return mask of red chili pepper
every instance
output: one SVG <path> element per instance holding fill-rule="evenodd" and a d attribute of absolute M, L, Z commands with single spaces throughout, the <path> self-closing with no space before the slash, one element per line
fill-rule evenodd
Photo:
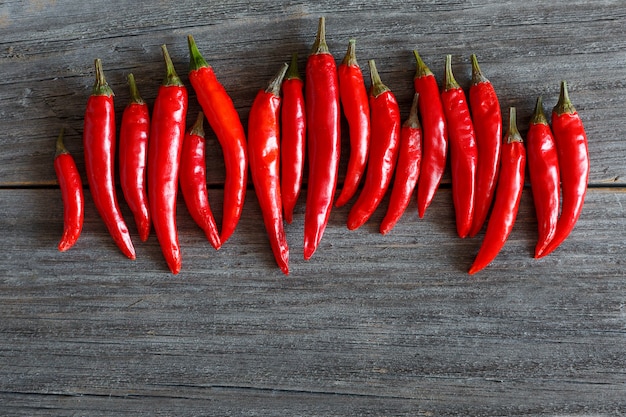
<path fill-rule="evenodd" d="M 230 97 L 223 86 L 218 80 L 212 68 L 201 55 L 192 36 L 188 35 L 188 41 L 190 56 L 190 67 L 189 78 L 207 120 L 215 133 L 222 148 L 225 162 L 226 174 L 224 189 L 223 216 L 220 238 L 222 245 L 228 240 L 234 231 L 240 219 L 244 203 L 247 184 L 247 166 L 248 162 L 245 132 L 238 114 Z"/>
<path fill-rule="evenodd" d="M 141 97 L 138 90 L 132 72 L 128 77 L 130 93 L 130 101 L 124 111 L 120 128 L 119 145 L 120 183 L 126 201 L 133 214 L 141 241 L 145 242 L 148 238 L 151 226 L 146 187 L 146 167 L 148 140 L 150 128 L 149 111 L 148 106 Z"/>
<path fill-rule="evenodd" d="M 585 130 L 579 115 L 569 99 L 566 81 L 562 81 L 559 99 L 552 112 L 552 130 L 556 143 L 560 172 L 562 197 L 561 212 L 554 237 L 544 251 L 540 253 L 539 257 L 546 256 L 556 249 L 569 235 L 580 217 L 587 189 L 589 173 L 589 166 L 588 143 Z"/>
<path fill-rule="evenodd" d="M 203 113 L 199 112 L 195 123 L 186 133 L 183 140 L 179 178 L 180 188 L 187 208 L 191 216 L 196 223 L 204 232 L 208 240 L 215 249 L 219 249 L 221 245 L 218 229 L 209 203 L 206 176 L 205 133 L 203 127 Z"/>
<path fill-rule="evenodd" d="M 418 110 L 419 94 L 415 93 L 409 116 L 403 124 L 400 131 L 400 136 L 399 153 L 397 163 L 395 170 L 395 177 L 387 212 L 380 225 L 380 233 L 385 234 L 390 231 L 401 217 L 409 203 L 411 196 L 419 178 L 420 172 L 422 144 L 422 131 L 418 116 Z"/>
<path fill-rule="evenodd" d="M 449 132 L 453 202 L 455 210 L 457 233 L 461 238 L 465 238 L 469 233 L 472 223 L 474 210 L 475 180 L 476 175 L 477 153 L 475 134 L 465 94 L 454 78 L 451 67 L 451 55 L 446 55 L 445 88 L 441 95 Z"/>
<path fill-rule="evenodd" d="M 135 259 L 135 250 L 128 230 L 117 201 L 114 177 L 114 165 L 116 138 L 115 112 L 113 98 L 114 94 L 105 79 L 100 58 L 95 60 L 96 79 L 91 96 L 89 97 L 84 118 L 84 127 L 83 138 L 86 174 L 91 193 L 93 197 L 96 208 L 108 229 L 113 239 L 124 255 L 131 259 Z"/>
<path fill-rule="evenodd" d="M 529 125 L 526 142 L 528 162 L 528 169 L 538 224 L 538 241 L 534 251 L 536 259 L 542 253 L 547 245 L 554 237 L 559 214 L 560 200 L 560 179 L 557 150 L 555 141 L 547 120 L 543 111 L 542 98 L 538 97 L 534 113 Z"/>
<path fill-rule="evenodd" d="M 283 225 L 282 206 L 280 182 L 280 125 L 279 121 L 281 101 L 280 90 L 288 65 L 284 63 L 283 67 L 270 83 L 267 89 L 259 91 L 251 107 L 248 122 L 248 144 L 251 176 L 262 213 L 265 226 L 276 262 L 285 275 L 289 275 L 289 250 Z"/>
<path fill-rule="evenodd" d="M 155 231 L 165 259 L 170 270 L 173 274 L 177 274 L 181 269 L 182 261 L 176 221 L 176 209 L 180 161 L 186 125 L 186 117 L 188 102 L 188 94 L 186 89 L 177 74 L 165 45 L 162 49 L 166 67 L 166 76 L 158 91 L 153 108 L 148 155 L 148 194 L 151 213 Z"/>
<path fill-rule="evenodd" d="M 299 75 L 298 69 L 297 54 L 294 53 L 287 73 L 282 84 L 282 102 L 281 119 L 282 131 L 281 154 L 282 172 L 281 187 L 284 216 L 287 223 L 292 223 L 293 217 L 293 211 L 300 194 L 304 168 L 306 128 L 306 114 L 303 88 L 304 84 Z"/>
<path fill-rule="evenodd" d="M 426 209 L 430 204 L 440 183 L 446 164 L 448 144 L 448 131 L 438 86 L 433 74 L 420 57 L 417 51 L 414 51 L 417 65 L 414 81 L 414 91 L 420 95 L 419 104 L 419 111 L 423 132 L 423 151 L 419 181 L 417 187 L 417 202 L 419 218 L 423 218 Z"/>
<path fill-rule="evenodd" d="M 513 228 L 522 194 L 524 185 L 524 178 L 526 153 L 522 138 L 517 129 L 515 107 L 510 109 L 509 125 L 502 148 L 501 165 L 492 213 L 489 219 L 484 239 L 472 266 L 468 274 L 474 274 L 485 268 L 498 254 L 504 245 Z"/>
<path fill-rule="evenodd" d="M 474 210 L 472 225 L 468 236 L 473 237 L 482 229 L 492 203 L 498 175 L 502 136 L 502 119 L 499 101 L 492 83 L 481 72 L 476 55 L 472 53 L 471 57 L 472 65 L 472 81 L 469 93 L 470 109 L 475 132 L 478 157 L 476 172 L 476 178 Z"/>
<path fill-rule="evenodd" d="M 340 155 L 340 109 L 337 68 L 333 56 L 329 51 L 325 38 L 325 18 L 320 17 L 316 39 L 306 64 L 306 80 L 305 97 L 307 117 L 309 170 L 307 196 L 304 225 L 304 260 L 310 259 L 320 242 L 327 224 L 330 214 L 337 182 L 337 178 Z"/>
<path fill-rule="evenodd" d="M 355 194 L 364 172 L 368 156 L 370 135 L 370 113 L 368 99 L 368 95 L 361 70 L 356 59 L 355 46 L 356 41 L 353 39 L 349 41 L 348 49 L 342 62 L 338 68 L 339 91 L 342 108 L 349 126 L 350 134 L 350 155 L 343 187 L 341 192 L 335 203 L 336 208 L 346 204 Z"/>
<path fill-rule="evenodd" d="M 64 229 L 63 234 L 58 244 L 58 250 L 63 252 L 71 248 L 75 243 L 79 237 L 82 230 L 84 215 L 84 198 L 81 178 L 73 158 L 64 145 L 63 140 L 63 128 L 56 141 L 56 150 L 54 160 L 54 166 L 61 192 L 64 209 Z"/>
<path fill-rule="evenodd" d="M 348 215 L 347 226 L 349 230 L 353 230 L 361 226 L 370 218 L 382 199 L 390 183 L 398 156 L 398 151 L 400 139 L 400 127 L 401 123 L 399 107 L 395 97 L 388 87 L 383 84 L 377 71 L 374 60 L 370 60 L 369 65 L 372 85 L 370 90 L 371 134 L 370 154 L 368 160 L 368 165 L 364 184 L 357 200 Z"/>

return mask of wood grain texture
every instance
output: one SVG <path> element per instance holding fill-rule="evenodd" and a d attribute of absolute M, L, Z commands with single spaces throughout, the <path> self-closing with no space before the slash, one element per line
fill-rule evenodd
<path fill-rule="evenodd" d="M 0 147 L 0 416 L 173 416 L 347 416 L 435 416 L 626 415 L 626 298 L 624 254 L 626 248 L 625 115 L 626 5 L 623 1 L 492 2 L 487 0 L 290 2 L 246 1 L 113 2 L 64 0 L 31 0 L 0 3 Z M 302 259 L 304 196 L 299 200 L 293 223 L 285 228 L 291 248 L 291 276 L 284 277 L 274 262 L 253 190 L 250 186 L 240 226 L 225 246 L 215 252 L 179 200 L 178 222 L 184 265 L 178 277 L 169 274 L 154 234 L 141 244 L 127 206 L 121 203 L 137 248 L 137 261 L 127 260 L 113 243 L 86 190 L 85 230 L 75 247 L 63 254 L 55 249 L 62 230 L 62 206 L 51 160 L 59 128 L 66 127 L 66 144 L 84 175 L 81 120 L 94 77 L 93 60 L 101 57 L 107 78 L 115 92 L 118 127 L 128 96 L 125 76 L 133 71 L 142 95 L 151 105 L 165 71 L 159 46 L 166 43 L 182 80 L 189 86 L 186 35 L 191 34 L 231 96 L 245 126 L 252 99 L 294 51 L 300 54 L 301 74 L 320 16 L 326 16 L 328 46 L 339 61 L 351 37 L 357 39 L 357 57 L 368 77 L 367 59 L 375 59 L 383 81 L 396 93 L 405 117 L 412 99 L 413 49 L 417 49 L 441 83 L 445 54 L 452 54 L 454 75 L 463 87 L 470 85 L 470 53 L 476 53 L 482 68 L 497 90 L 503 109 L 516 105 L 520 130 L 525 133 L 537 96 L 542 94 L 547 111 L 556 103 L 560 81 L 567 78 L 571 97 L 587 128 L 591 161 L 590 188 L 580 221 L 562 247 L 541 261 L 532 258 L 537 233 L 531 192 L 525 189 L 516 226 L 501 253 L 487 269 L 471 278 L 466 274 L 483 237 L 461 240 L 456 236 L 448 175 L 424 219 L 417 218 L 415 200 L 389 236 L 377 233 L 387 199 L 367 224 L 353 233 L 344 227 L 350 205 L 333 211 L 321 245 L 310 262 Z M 208 128 L 208 175 L 212 208 L 220 222 L 224 169 L 218 142 Z M 349 148 L 344 120 L 341 174 L 345 171 Z M 199 108 L 192 92 L 188 120 L 191 125 Z"/>

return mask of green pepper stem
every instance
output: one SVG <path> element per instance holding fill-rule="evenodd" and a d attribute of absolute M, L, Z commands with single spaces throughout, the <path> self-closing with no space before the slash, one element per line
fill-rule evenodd
<path fill-rule="evenodd" d="M 445 91 L 460 88 L 459 84 L 457 82 L 454 77 L 452 70 L 452 64 L 451 66 L 452 56 L 450 55 L 446 55 L 445 68 L 444 79 Z"/>
<path fill-rule="evenodd" d="M 190 71 L 198 70 L 203 67 L 209 67 L 209 65 L 205 59 L 204 59 L 199 50 L 192 35 L 188 35 L 188 44 L 190 55 Z"/>
<path fill-rule="evenodd" d="M 523 142 L 521 135 L 518 130 L 517 126 L 516 117 L 516 107 L 510 107 L 509 116 L 509 124 L 508 129 L 506 135 L 506 142 L 509 144 L 515 142 Z"/>
<path fill-rule="evenodd" d="M 189 134 L 192 135 L 198 136 L 204 138 L 205 134 L 204 128 L 203 125 L 204 120 L 204 116 L 202 111 L 199 111 L 196 120 L 190 129 Z"/>
<path fill-rule="evenodd" d="M 108 84 L 105 78 L 101 60 L 98 58 L 96 58 L 94 63 L 95 67 L 96 75 L 95 81 L 92 92 L 92 95 L 97 96 L 105 96 L 109 97 L 114 95 L 113 91 Z"/>
<path fill-rule="evenodd" d="M 311 55 L 318 54 L 323 54 L 330 53 L 326 42 L 325 35 L 325 18 L 323 16 L 319 18 L 317 34 L 311 50 Z"/>
<path fill-rule="evenodd" d="M 283 63 L 280 70 L 278 71 L 270 82 L 268 86 L 265 90 L 265 92 L 278 96 L 280 95 L 281 86 L 286 73 L 289 66 L 287 63 Z"/>
<path fill-rule="evenodd" d="M 288 71 L 285 76 L 285 80 L 294 79 L 301 79 L 298 68 L 298 55 L 297 53 L 293 53 L 291 58 L 291 62 L 290 62 Z"/>
<path fill-rule="evenodd" d="M 536 104 L 533 115 L 530 122 L 532 124 L 539 124 L 548 125 L 548 122 L 543 109 L 542 97 L 538 96 L 536 103 Z"/>
<path fill-rule="evenodd" d="M 420 124 L 418 114 L 418 108 L 419 94 L 415 92 L 413 99 L 408 118 L 407 118 L 403 124 L 403 127 L 406 127 L 414 129 L 418 129 L 421 127 Z"/>
<path fill-rule="evenodd" d="M 358 63 L 356 57 L 356 40 L 354 39 L 350 39 L 349 42 L 347 51 L 342 61 L 342 64 L 349 66 L 358 66 Z"/>
<path fill-rule="evenodd" d="M 416 71 L 414 77 L 415 78 L 420 78 L 426 76 L 433 75 L 433 73 L 432 72 L 424 62 L 418 53 L 417 50 L 414 50 L 413 53 L 416 60 Z"/>
<path fill-rule="evenodd" d="M 377 97 L 381 94 L 385 92 L 391 90 L 387 86 L 383 84 L 380 77 L 375 64 L 374 59 L 368 61 L 369 66 L 370 70 L 371 84 L 370 94 L 375 97 Z"/>
<path fill-rule="evenodd" d="M 63 137 L 64 139 L 64 128 L 61 128 L 60 132 L 57 138 L 56 143 L 55 157 L 64 154 L 69 154 L 69 151 L 65 148 Z"/>
<path fill-rule="evenodd" d="M 577 112 L 570 100 L 568 92 L 567 83 L 565 80 L 561 81 L 560 92 L 559 98 L 557 103 L 553 110 L 557 115 L 566 114 L 573 114 Z"/>
<path fill-rule="evenodd" d="M 164 86 L 183 86 L 183 84 L 176 72 L 172 61 L 166 46 L 164 43 L 161 47 L 166 65 L 166 75 L 164 80 L 162 84 Z"/>
<path fill-rule="evenodd" d="M 129 73 L 127 79 L 128 77 L 128 81 L 130 93 L 130 103 L 134 104 L 138 104 L 142 105 L 146 103 L 144 101 L 142 98 L 139 93 L 138 88 L 137 88 L 134 76 L 132 73 Z"/>
<path fill-rule="evenodd" d="M 475 54 L 471 54 L 472 74 L 472 85 L 476 85 L 480 83 L 486 82 L 490 81 L 485 77 L 480 68 L 478 62 L 477 57 Z"/>

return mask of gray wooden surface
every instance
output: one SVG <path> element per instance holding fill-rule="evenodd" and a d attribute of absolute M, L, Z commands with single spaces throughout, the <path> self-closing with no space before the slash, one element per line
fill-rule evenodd
<path fill-rule="evenodd" d="M 0 293 L 0 416 L 182 416 L 499 415 L 626 415 L 626 237 L 626 145 L 624 140 L 626 105 L 626 4 L 621 1 L 576 1 L 302 2 L 124 2 L 31 0 L 0 2 Z M 377 231 L 387 201 L 364 227 L 351 233 L 344 227 L 348 208 L 334 210 L 320 247 L 310 262 L 302 260 L 304 197 L 298 203 L 294 223 L 286 228 L 291 250 L 291 275 L 285 278 L 274 264 L 253 189 L 249 188 L 243 218 L 232 239 L 218 252 L 212 249 L 180 201 L 178 216 L 184 268 L 177 277 L 169 274 L 154 234 L 146 243 L 139 242 L 127 205 L 121 204 L 137 246 L 137 261 L 128 261 L 116 248 L 95 210 L 87 188 L 85 228 L 77 245 L 65 254 L 55 249 L 62 230 L 62 206 L 52 164 L 54 140 L 61 126 L 66 128 L 66 142 L 84 176 L 81 136 L 84 107 L 93 81 L 93 59 L 100 57 L 115 95 L 119 119 L 128 97 L 124 78 L 133 71 L 144 99 L 152 103 L 164 71 L 159 45 L 167 44 L 177 69 L 187 85 L 188 55 L 185 35 L 191 34 L 233 99 L 245 125 L 254 95 L 293 52 L 299 52 L 302 72 L 318 19 L 326 15 L 328 44 L 339 61 L 350 38 L 356 38 L 360 64 L 374 58 L 384 82 L 396 93 L 405 116 L 412 96 L 413 49 L 417 49 L 441 81 L 445 54 L 452 54 L 456 79 L 466 88 L 470 77 L 469 55 L 476 52 L 484 72 L 494 84 L 504 109 L 516 105 L 520 130 L 524 135 L 537 95 L 542 94 L 547 110 L 556 103 L 560 79 L 568 80 L 571 97 L 587 128 L 591 161 L 590 187 L 583 213 L 571 237 L 552 255 L 539 261 L 532 258 L 537 229 L 530 189 L 525 190 L 515 230 L 497 259 L 483 272 L 471 278 L 466 273 L 483 237 L 463 240 L 456 237 L 448 176 L 424 219 L 418 219 L 414 200 L 396 228 L 384 238 Z M 208 132 L 210 198 L 220 220 L 224 168 L 216 138 Z M 189 123 L 200 108 L 191 93 Z M 345 132 L 342 171 L 350 152 Z"/>

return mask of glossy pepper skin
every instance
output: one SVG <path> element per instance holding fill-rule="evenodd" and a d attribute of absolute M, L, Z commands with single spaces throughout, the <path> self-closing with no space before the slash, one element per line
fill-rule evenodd
<path fill-rule="evenodd" d="M 338 68 L 339 90 L 342 109 L 349 126 L 350 142 L 350 155 L 343 187 L 335 203 L 336 208 L 346 204 L 355 194 L 364 173 L 368 155 L 370 136 L 370 115 L 368 94 L 365 85 L 361 69 L 356 59 L 355 46 L 356 42 L 353 38 L 349 43 L 348 49 L 342 62 Z"/>
<path fill-rule="evenodd" d="M 330 215 L 335 193 L 340 156 L 340 110 L 337 68 L 333 56 L 329 51 L 325 38 L 325 18 L 320 17 L 316 39 L 306 65 L 306 76 L 305 97 L 307 120 L 307 147 L 309 167 L 307 194 L 304 224 L 304 260 L 310 259 L 316 250 L 323 236 Z"/>
<path fill-rule="evenodd" d="M 187 208 L 194 221 L 204 232 L 211 245 L 218 250 L 221 246 L 219 232 L 209 202 L 206 175 L 205 135 L 203 125 L 204 118 L 203 113 L 199 112 L 195 123 L 186 133 L 183 140 L 179 178 L 181 192 Z"/>
<path fill-rule="evenodd" d="M 581 214 L 588 185 L 589 169 L 588 141 L 581 118 L 570 100 L 566 81 L 562 81 L 559 99 L 552 112 L 552 129 L 556 144 L 560 171 L 562 199 L 560 216 L 558 220 L 554 237 L 543 252 L 539 253 L 539 257 L 546 256 L 555 250 L 571 233 Z"/>
<path fill-rule="evenodd" d="M 280 109 L 281 103 L 280 90 L 281 84 L 288 66 L 286 63 L 270 83 L 267 89 L 259 91 L 251 107 L 248 122 L 248 143 L 250 170 L 255 190 L 263 216 L 265 226 L 276 262 L 285 275 L 289 275 L 289 250 L 283 225 L 282 204 L 280 182 Z"/>
<path fill-rule="evenodd" d="M 460 238 L 465 238 L 469 234 L 473 219 L 476 176 L 477 152 L 475 132 L 470 115 L 468 103 L 464 92 L 454 78 L 451 67 L 451 55 L 446 55 L 445 86 L 441 96 L 449 134 L 451 171 L 452 179 L 452 194 L 455 211 L 457 232 Z"/>
<path fill-rule="evenodd" d="M 134 217 L 140 240 L 145 242 L 148 238 L 151 226 L 147 194 L 146 178 L 147 174 L 147 152 L 150 123 L 148 104 L 141 98 L 132 72 L 128 78 L 131 99 L 124 110 L 121 123 L 119 139 L 119 170 L 121 187 L 126 201 Z"/>
<path fill-rule="evenodd" d="M 543 110 L 542 99 L 538 97 L 534 113 L 530 121 L 526 142 L 528 165 L 528 170 L 538 225 L 538 239 L 535 249 L 535 257 L 538 257 L 553 238 L 556 231 L 560 207 L 560 175 L 556 145 L 553 135 Z"/>
<path fill-rule="evenodd" d="M 56 141 L 56 150 L 54 160 L 54 166 L 61 193 L 64 209 L 64 227 L 63 234 L 57 246 L 59 251 L 64 252 L 71 248 L 76 242 L 81 234 L 84 218 L 84 196 L 81 178 L 73 158 L 65 146 L 63 140 L 63 128 Z"/>
<path fill-rule="evenodd" d="M 513 228 L 521 199 L 524 183 L 526 152 L 522 138 L 517 129 L 515 108 L 510 108 L 509 126 L 502 149 L 501 165 L 492 214 L 489 219 L 483 242 L 471 268 L 468 274 L 474 274 L 480 271 L 490 264 L 496 257 L 504 245 Z"/>
<path fill-rule="evenodd" d="M 148 192 L 149 204 L 155 232 L 168 267 L 173 274 L 179 273 L 182 265 L 182 259 L 178 236 L 176 217 L 176 209 L 180 163 L 183 140 L 185 133 L 188 102 L 188 95 L 187 90 L 177 75 L 166 47 L 164 44 L 162 49 L 166 67 L 166 76 L 158 91 L 153 107 L 150 136 L 150 143 L 148 149 Z"/>
<path fill-rule="evenodd" d="M 293 223 L 293 212 L 301 191 L 304 168 L 306 136 L 306 113 L 304 97 L 304 83 L 298 73 L 298 56 L 294 53 L 287 73 L 282 84 L 281 126 L 282 130 L 281 147 L 281 187 L 284 217 L 287 223 Z"/>
<path fill-rule="evenodd" d="M 223 152 L 226 172 L 224 188 L 223 214 L 220 238 L 222 245 L 228 240 L 235 230 L 240 218 L 244 203 L 247 184 L 248 159 L 245 132 L 242 124 L 233 102 L 223 86 L 217 78 L 213 69 L 201 55 L 192 36 L 188 35 L 188 42 L 190 57 L 190 63 L 189 80 L 196 94 L 198 101 L 209 124 L 216 135 Z"/>
<path fill-rule="evenodd" d="M 395 96 L 388 87 L 383 84 L 376 69 L 374 61 L 369 61 L 372 84 L 370 91 L 371 135 L 370 153 L 364 185 L 356 201 L 348 214 L 347 224 L 348 230 L 354 230 L 366 223 L 380 203 L 390 183 L 396 164 L 400 139 L 400 127 L 401 123 L 399 107 Z"/>
<path fill-rule="evenodd" d="M 421 119 L 423 138 L 423 144 L 421 170 L 417 187 L 417 197 L 418 215 L 422 219 L 438 188 L 446 166 L 448 147 L 448 130 L 438 85 L 433 74 L 423 61 L 418 52 L 414 51 L 416 62 L 416 72 L 413 80 L 415 92 L 420 95 L 419 104 L 419 115 Z"/>
<path fill-rule="evenodd" d="M 422 131 L 418 116 L 418 110 L 419 94 L 415 93 L 410 111 L 409 116 L 401 126 L 400 135 L 399 153 L 397 163 L 395 169 L 395 177 L 387 211 L 380 225 L 380 233 L 384 235 L 391 231 L 406 209 L 417 183 L 420 174 L 422 143 Z"/>
<path fill-rule="evenodd" d="M 475 132 L 478 156 L 476 172 L 476 178 L 474 212 L 472 224 L 469 234 L 471 238 L 480 232 L 485 221 L 492 203 L 498 176 L 502 137 L 502 119 L 499 101 L 493 85 L 484 75 L 480 69 L 476 55 L 472 53 L 471 57 L 472 67 L 472 80 L 469 92 L 469 98 L 470 110 Z"/>
<path fill-rule="evenodd" d="M 131 259 L 135 260 L 135 250 L 126 224 L 120 210 L 117 200 L 114 175 L 115 171 L 114 163 L 115 159 L 116 135 L 115 114 L 113 92 L 106 82 L 102 68 L 101 59 L 95 59 L 96 79 L 92 94 L 89 98 L 84 118 L 83 140 L 86 172 L 89 186 L 96 208 L 108 229 L 111 236 L 124 255 Z"/>

